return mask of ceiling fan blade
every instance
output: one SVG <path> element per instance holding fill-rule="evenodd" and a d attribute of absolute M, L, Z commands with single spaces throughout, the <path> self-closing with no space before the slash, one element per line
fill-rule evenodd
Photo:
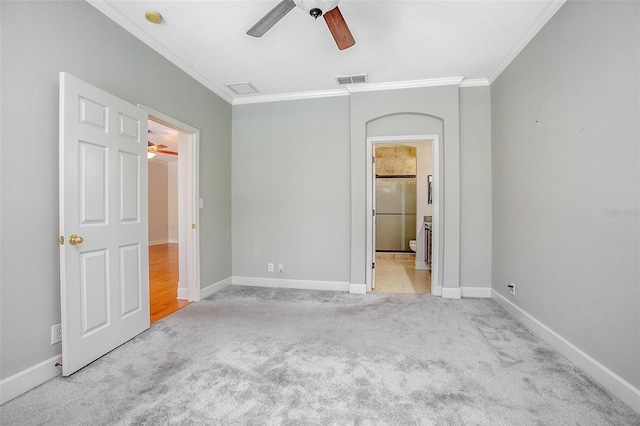
<path fill-rule="evenodd" d="M 287 14 L 296 7 L 296 6 L 293 0 L 283 0 L 277 5 L 261 19 L 251 28 L 247 32 L 248 35 L 255 37 L 261 37 L 272 27 Z"/>
<path fill-rule="evenodd" d="M 346 49 L 354 45 L 355 41 L 338 7 L 335 8 L 324 14 L 324 18 L 335 41 L 340 51 Z"/>
<path fill-rule="evenodd" d="M 177 156 L 178 154 L 178 152 L 172 151 L 161 149 L 157 151 L 159 152 L 159 153 L 171 155 Z"/>

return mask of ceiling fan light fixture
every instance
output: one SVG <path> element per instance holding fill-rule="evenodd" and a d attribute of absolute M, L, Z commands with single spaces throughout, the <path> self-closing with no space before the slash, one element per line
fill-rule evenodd
<path fill-rule="evenodd" d="M 322 10 L 318 8 L 314 8 L 309 11 L 309 12 L 312 17 L 317 20 L 317 18 L 323 14 Z"/>
<path fill-rule="evenodd" d="M 156 152 L 150 151 L 148 150 L 147 154 L 147 158 L 150 159 L 154 158 L 156 156 Z"/>
<path fill-rule="evenodd" d="M 329 11 L 335 8 L 338 4 L 340 0 L 294 0 L 294 3 L 299 7 L 304 10 L 316 19 L 320 16 Z"/>

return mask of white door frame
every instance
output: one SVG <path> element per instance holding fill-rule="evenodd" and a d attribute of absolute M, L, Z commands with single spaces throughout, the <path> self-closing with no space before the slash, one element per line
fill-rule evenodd
<path fill-rule="evenodd" d="M 406 143 L 417 143 L 431 141 L 432 147 L 433 177 L 433 188 L 432 199 L 433 203 L 432 224 L 433 239 L 432 243 L 431 286 L 431 294 L 441 296 L 442 292 L 442 282 L 440 278 L 440 208 L 440 186 L 441 178 L 440 155 L 440 138 L 438 134 L 426 135 L 383 136 L 367 137 L 366 148 L 366 200 L 367 204 L 366 213 L 366 272 L 365 277 L 367 292 L 372 292 L 373 268 L 375 243 L 373 239 L 373 228 L 375 224 L 372 213 L 375 184 L 372 174 L 373 144 Z"/>
<path fill-rule="evenodd" d="M 144 105 L 138 104 L 140 108 L 147 112 L 150 119 L 177 130 L 181 133 L 178 143 L 178 225 L 179 254 L 179 287 L 177 298 L 192 301 L 200 301 L 199 230 L 199 130 L 187 124 Z"/>

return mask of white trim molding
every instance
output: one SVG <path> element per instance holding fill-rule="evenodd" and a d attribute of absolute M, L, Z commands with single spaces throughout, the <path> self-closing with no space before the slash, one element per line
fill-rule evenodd
<path fill-rule="evenodd" d="M 465 79 L 460 83 L 459 87 L 481 87 L 490 86 L 490 83 L 488 79 L 484 78 L 479 78 L 477 79 Z"/>
<path fill-rule="evenodd" d="M 138 107 L 147 112 L 149 119 L 160 123 L 179 131 L 178 142 L 180 154 L 178 158 L 178 215 L 179 265 L 180 275 L 179 280 L 187 290 L 187 300 L 192 301 L 200 300 L 200 267 L 199 184 L 199 147 L 200 133 L 199 129 L 156 110 L 139 103 Z"/>
<path fill-rule="evenodd" d="M 126 16 L 109 3 L 101 0 L 87 0 L 87 2 L 126 30 L 179 68 L 187 74 L 229 103 L 232 103 L 233 99 L 226 88 L 221 87 L 211 81 L 169 49 L 135 24 L 130 17 Z"/>
<path fill-rule="evenodd" d="M 442 293 L 441 291 L 442 298 L 447 299 L 459 299 L 462 297 L 461 293 L 461 289 L 459 288 L 442 287 Z"/>
<path fill-rule="evenodd" d="M 286 279 L 279 279 L 256 277 L 252 277 L 232 276 L 232 284 L 237 285 L 263 287 L 280 288 L 304 289 L 311 290 L 343 291 L 346 292 L 350 290 L 350 284 L 347 282 L 325 281 L 302 280 Z"/>
<path fill-rule="evenodd" d="M 350 94 L 344 87 L 339 89 L 303 92 L 267 95 L 250 96 L 234 98 L 232 105 L 238 105 L 273 102 L 323 98 L 339 96 L 347 96 Z"/>
<path fill-rule="evenodd" d="M 61 373 L 61 355 L 57 355 L 53 357 L 0 381 L 0 405 L 60 375 Z"/>
<path fill-rule="evenodd" d="M 471 79 L 465 80 L 464 77 L 449 77 L 447 78 L 440 78 L 380 83 L 350 84 L 337 89 L 279 94 L 238 97 L 233 99 L 232 105 L 239 105 L 272 102 L 322 98 L 338 96 L 348 96 L 354 93 L 380 91 L 417 88 L 443 86 L 449 86 L 451 85 L 465 87 L 488 86 L 490 82 L 486 79 Z"/>
<path fill-rule="evenodd" d="M 519 54 L 533 38 L 538 33 L 563 5 L 566 0 L 556 0 L 548 3 L 546 7 L 535 22 L 531 25 L 521 39 L 518 41 L 513 49 L 490 75 L 487 80 L 491 85 L 508 66 Z"/>
<path fill-rule="evenodd" d="M 366 284 L 358 284 L 350 283 L 349 286 L 349 293 L 354 294 L 366 294 L 367 292 L 367 288 Z"/>
<path fill-rule="evenodd" d="M 232 277 L 228 277 L 224 279 L 208 286 L 200 290 L 200 300 L 201 300 L 210 296 L 216 292 L 221 290 L 231 285 L 232 285 Z"/>
<path fill-rule="evenodd" d="M 179 286 L 177 290 L 177 299 L 184 300 L 188 300 L 188 291 L 186 288 L 182 287 Z"/>
<path fill-rule="evenodd" d="M 441 86 L 460 85 L 464 79 L 464 77 L 452 77 L 448 78 L 439 78 L 418 80 L 402 81 L 383 83 L 357 84 L 347 85 L 346 88 L 349 93 L 354 93 L 378 91 L 404 89 Z"/>
<path fill-rule="evenodd" d="M 461 295 L 462 298 L 491 298 L 491 293 L 492 289 L 489 287 L 460 287 Z"/>
<path fill-rule="evenodd" d="M 563 355 L 571 362 L 589 375 L 605 388 L 632 408 L 640 413 L 640 390 L 632 385 L 577 347 L 524 310 L 494 290 L 491 290 L 491 297 L 510 314 Z"/>

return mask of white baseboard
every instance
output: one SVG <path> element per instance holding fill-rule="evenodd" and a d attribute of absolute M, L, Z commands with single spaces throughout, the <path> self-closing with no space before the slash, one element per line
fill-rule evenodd
<path fill-rule="evenodd" d="M 225 288 L 232 284 L 232 277 L 228 277 L 224 279 L 206 287 L 200 289 L 200 300 L 210 296 L 216 292 Z"/>
<path fill-rule="evenodd" d="M 461 297 L 461 289 L 459 288 L 452 288 L 442 287 L 442 291 L 441 294 L 442 298 L 447 299 L 460 299 Z"/>
<path fill-rule="evenodd" d="M 0 382 L 0 405 L 36 387 L 61 374 L 61 367 L 55 365 L 61 362 L 61 355 L 57 355 L 7 378 Z"/>
<path fill-rule="evenodd" d="M 567 358 L 575 365 L 589 375 L 609 391 L 635 410 L 640 413 L 640 389 L 636 388 L 590 356 L 544 324 L 506 298 L 494 290 L 491 290 L 491 297 L 508 312 Z"/>
<path fill-rule="evenodd" d="M 491 293 L 492 289 L 489 287 L 460 287 L 461 297 L 466 298 L 491 298 Z"/>
<path fill-rule="evenodd" d="M 186 300 L 188 300 L 188 289 L 184 288 L 178 287 L 177 294 L 177 299 Z"/>
<path fill-rule="evenodd" d="M 179 240 L 177 239 L 171 239 L 171 237 L 168 241 L 169 244 L 178 244 L 179 242 Z"/>
<path fill-rule="evenodd" d="M 168 242 L 168 240 L 156 240 L 152 241 L 149 241 L 149 246 L 159 245 L 163 244 L 167 244 Z"/>
<path fill-rule="evenodd" d="M 354 294 L 366 294 L 367 292 L 367 288 L 366 284 L 358 284 L 350 283 L 349 286 L 349 293 Z"/>
<path fill-rule="evenodd" d="M 284 288 L 316 290 L 341 291 L 349 291 L 350 286 L 348 282 L 320 281 L 304 280 L 282 279 L 255 277 L 248 277 L 234 276 L 232 279 L 232 284 L 237 285 Z"/>
<path fill-rule="evenodd" d="M 424 262 L 416 261 L 415 264 L 415 269 L 420 270 L 431 270 L 430 265 L 428 265 Z"/>

